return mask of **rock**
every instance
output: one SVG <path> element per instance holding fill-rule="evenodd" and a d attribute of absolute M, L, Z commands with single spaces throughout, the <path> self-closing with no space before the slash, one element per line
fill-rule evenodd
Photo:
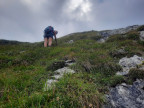
<path fill-rule="evenodd" d="M 65 62 L 66 66 L 70 66 L 76 63 L 73 63 L 76 61 L 73 60 L 66 60 Z"/>
<path fill-rule="evenodd" d="M 107 104 L 103 106 L 105 107 L 103 108 L 144 108 L 144 89 L 143 91 L 144 85 L 144 80 L 140 80 L 136 79 L 138 80 L 134 82 L 133 85 L 128 85 L 124 83 L 115 87 L 116 88 L 111 88 L 110 91 L 109 95 L 107 95 Z"/>
<path fill-rule="evenodd" d="M 141 31 L 140 34 L 140 40 L 143 41 L 144 41 L 144 31 Z"/>
<path fill-rule="evenodd" d="M 134 55 L 134 56 L 129 58 L 125 57 L 121 59 L 120 59 L 119 63 L 121 67 L 122 65 L 123 71 L 121 72 L 117 72 L 117 75 L 127 75 L 130 69 L 132 68 L 136 68 L 136 66 L 142 64 L 144 60 L 144 58 L 140 57 L 136 55 Z"/>
<path fill-rule="evenodd" d="M 129 26 L 125 28 L 115 29 L 114 30 L 105 30 L 105 31 L 100 31 L 98 32 L 98 35 L 102 36 L 102 38 L 97 42 L 102 41 L 103 42 L 108 39 L 109 36 L 116 35 L 116 34 L 124 34 L 133 30 L 136 30 L 138 27 L 140 27 L 139 25 L 133 25 L 133 26 Z M 104 39 L 102 40 L 102 39 Z M 103 40 L 104 40 L 104 41 Z"/>
<path fill-rule="evenodd" d="M 104 37 L 107 37 L 111 35 L 120 34 L 124 34 L 132 30 L 136 30 L 139 26 L 140 25 L 132 25 L 134 26 L 129 26 L 125 28 L 116 29 L 114 30 L 101 31 L 98 33 Z"/>
<path fill-rule="evenodd" d="M 19 53 L 21 53 L 19 54 L 23 53 L 27 51 L 20 51 Z"/>
<path fill-rule="evenodd" d="M 52 87 L 52 83 L 54 86 L 54 83 L 58 81 L 58 79 L 62 78 L 64 74 L 70 74 L 71 72 L 71 74 L 75 73 L 75 71 L 67 67 L 66 67 L 59 69 L 53 72 L 58 74 L 55 75 L 51 77 L 56 78 L 54 79 L 48 79 L 45 85 L 44 90 L 45 91 L 46 91 Z"/>
<path fill-rule="evenodd" d="M 100 39 L 96 42 L 103 43 L 107 40 L 103 38 Z"/>
<path fill-rule="evenodd" d="M 75 41 L 71 40 L 67 42 L 70 43 L 70 44 L 74 42 Z"/>
<path fill-rule="evenodd" d="M 67 67 L 65 67 L 60 69 L 59 69 L 54 72 L 61 74 L 59 75 L 63 75 L 65 73 L 75 73 L 75 71 Z"/>
<path fill-rule="evenodd" d="M 53 83 L 57 82 L 57 80 L 51 79 L 47 80 L 47 82 L 45 84 L 44 91 L 46 91 L 51 88 L 52 84 L 55 84 Z"/>

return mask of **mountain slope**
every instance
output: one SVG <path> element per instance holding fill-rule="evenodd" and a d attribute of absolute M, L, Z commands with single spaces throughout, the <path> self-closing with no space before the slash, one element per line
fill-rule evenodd
<path fill-rule="evenodd" d="M 99 33 L 96 31 L 74 34 L 58 39 L 60 45 L 46 48 L 43 48 L 43 42 L 35 43 L 23 44 L 15 45 L 17 44 L 9 45 L 0 45 L 0 103 L 0 107 L 4 108 L 11 107 L 15 108 L 18 107 L 43 107 L 54 108 L 63 107 L 67 108 L 90 107 L 102 107 L 105 101 L 104 95 L 108 93 L 110 87 L 114 87 L 118 84 L 124 82 L 130 85 L 137 78 L 139 78 L 139 75 L 131 74 L 132 75 L 122 76 L 116 75 L 117 72 L 122 70 L 122 68 L 118 63 L 121 58 L 126 57 L 132 57 L 136 55 L 144 57 L 144 42 L 139 39 L 139 27 L 138 29 L 130 31 L 124 34 L 118 34 L 111 36 L 107 39 L 105 43 L 98 43 L 94 37 Z M 76 64 L 69 67 L 74 70 L 75 70 L 75 74 L 64 75 L 64 77 L 57 82 L 53 88 L 46 91 L 43 90 L 45 83 L 48 79 L 54 79 L 52 76 L 57 73 L 54 72 L 56 67 L 52 64 L 58 63 L 62 63 L 66 60 L 73 60 Z M 67 43 L 68 40 L 77 40 L 71 44 Z M 141 75 L 144 73 L 136 71 Z"/>
<path fill-rule="evenodd" d="M 137 25 L 132 25 L 134 26 L 129 26 L 125 28 L 116 29 L 112 30 L 108 30 L 98 31 L 93 31 L 95 30 L 85 32 L 73 33 L 65 36 L 59 39 L 66 42 L 66 41 L 75 40 L 73 41 L 84 39 L 88 39 L 97 40 L 97 41 L 101 39 L 102 39 L 106 40 L 109 36 L 119 34 L 124 34 L 137 29 L 141 26 Z"/>

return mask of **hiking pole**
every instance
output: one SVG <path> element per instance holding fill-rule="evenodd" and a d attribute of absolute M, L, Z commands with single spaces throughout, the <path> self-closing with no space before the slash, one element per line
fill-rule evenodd
<path fill-rule="evenodd" d="M 55 40 L 57 46 L 57 40 L 55 35 Z"/>
<path fill-rule="evenodd" d="M 57 40 L 56 36 L 58 32 L 58 31 L 55 30 L 54 32 L 55 34 L 55 38 L 56 44 L 57 46 Z"/>

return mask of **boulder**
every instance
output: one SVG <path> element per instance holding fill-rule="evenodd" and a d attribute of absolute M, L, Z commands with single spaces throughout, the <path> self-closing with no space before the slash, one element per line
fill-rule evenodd
<path fill-rule="evenodd" d="M 109 95 L 107 95 L 107 104 L 103 106 L 105 107 L 103 108 L 144 108 L 144 89 L 143 91 L 144 87 L 144 80 L 140 80 L 136 79 L 138 80 L 134 82 L 133 85 L 128 85 L 124 83 L 115 87 L 116 88 L 111 88 L 110 91 Z"/>
<path fill-rule="evenodd" d="M 116 29 L 112 30 L 102 31 L 99 32 L 99 36 L 100 35 L 104 37 L 109 37 L 111 35 L 120 34 L 124 34 L 132 30 L 136 30 L 139 26 L 140 25 L 132 25 L 134 26 L 129 26 L 125 28 Z"/>
<path fill-rule="evenodd" d="M 139 65 L 143 63 L 144 59 L 144 58 L 140 57 L 136 55 L 134 55 L 134 56 L 129 58 L 125 57 L 121 59 L 120 59 L 119 63 L 120 65 L 123 69 L 123 71 L 117 72 L 117 75 L 127 75 L 130 69 L 138 67 L 136 66 Z"/>

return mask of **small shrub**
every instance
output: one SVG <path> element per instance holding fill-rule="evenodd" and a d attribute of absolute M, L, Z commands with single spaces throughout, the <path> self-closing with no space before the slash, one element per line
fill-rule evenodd
<path fill-rule="evenodd" d="M 121 71 L 122 69 L 122 68 L 119 64 L 113 63 L 103 63 L 105 64 L 101 64 L 97 66 L 93 67 L 92 73 L 93 71 L 93 73 L 97 72 L 103 74 L 105 76 L 109 76 L 116 75 L 114 74 L 118 71 Z"/>
<path fill-rule="evenodd" d="M 138 32 L 131 32 L 126 35 L 127 39 L 138 40 L 139 40 L 139 36 Z"/>
<path fill-rule="evenodd" d="M 53 71 L 57 70 L 58 69 L 62 68 L 66 65 L 64 60 L 60 60 L 52 62 L 48 67 L 47 65 L 46 71 L 52 70 Z"/>
<path fill-rule="evenodd" d="M 126 56 L 128 52 L 124 50 L 126 49 L 122 48 L 120 49 L 114 50 L 109 53 L 111 55 L 109 56 L 120 58 Z"/>
<path fill-rule="evenodd" d="M 141 26 L 136 30 L 140 31 L 144 31 L 144 25 L 142 26 Z"/>
<path fill-rule="evenodd" d="M 144 41 L 139 40 L 138 42 L 139 44 L 144 46 Z"/>
<path fill-rule="evenodd" d="M 116 41 L 125 40 L 127 38 L 123 35 L 117 34 L 119 35 L 116 35 L 110 36 L 106 42 L 112 42 Z"/>
<path fill-rule="evenodd" d="M 135 69 L 132 69 L 129 71 L 128 78 L 133 81 L 135 81 L 137 79 L 143 79 L 144 77 L 144 70 L 142 70 L 134 68 Z"/>
<path fill-rule="evenodd" d="M 113 77 L 111 77 L 110 82 L 110 86 L 114 87 L 118 84 L 119 84 L 125 81 L 123 76 L 119 76 L 117 75 Z"/>

